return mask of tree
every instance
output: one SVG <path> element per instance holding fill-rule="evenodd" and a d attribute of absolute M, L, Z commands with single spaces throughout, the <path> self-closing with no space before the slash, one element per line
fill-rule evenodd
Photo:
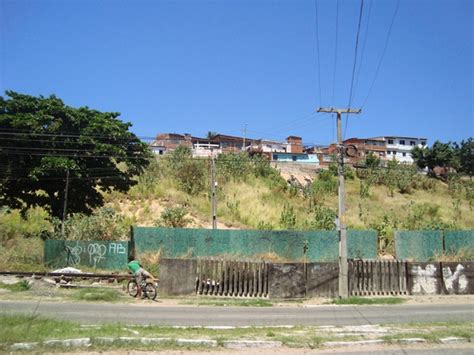
<path fill-rule="evenodd" d="M 365 163 L 368 168 L 373 169 L 374 169 L 380 166 L 380 162 L 381 162 L 380 158 L 376 156 L 373 152 L 369 152 L 366 157 L 365 159 Z"/>
<path fill-rule="evenodd" d="M 458 169 L 460 164 L 459 158 L 457 153 L 459 149 L 457 144 L 452 142 L 444 143 L 436 140 L 431 148 L 425 147 L 414 147 L 411 152 L 411 154 L 417 166 L 422 169 L 426 167 L 431 171 L 436 167 L 448 167 Z"/>
<path fill-rule="evenodd" d="M 460 147 L 458 152 L 460 165 L 460 171 L 472 177 L 474 174 L 474 142 L 472 138 L 468 138 L 467 141 L 461 141 Z"/>
<path fill-rule="evenodd" d="M 95 208 L 103 205 L 103 192 L 114 190 L 125 192 L 136 183 L 134 176 L 139 175 L 149 163 L 151 154 L 146 144 L 128 130 L 132 124 L 123 122 L 118 118 L 120 114 L 115 112 L 102 112 L 85 107 L 75 108 L 65 105 L 62 100 L 53 95 L 49 97 L 24 95 L 8 90 L 5 97 L 0 97 L 0 205 L 7 205 L 13 208 L 20 208 L 24 211 L 31 206 L 43 206 L 54 216 L 59 217 L 62 213 L 67 175 L 69 174 L 69 182 L 67 212 L 72 213 L 79 212 L 89 214 Z"/>

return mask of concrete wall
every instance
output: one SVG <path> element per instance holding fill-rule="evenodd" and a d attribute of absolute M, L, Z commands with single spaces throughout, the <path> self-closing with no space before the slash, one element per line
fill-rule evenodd
<path fill-rule="evenodd" d="M 417 295 L 452 294 L 474 294 L 474 262 L 462 262 L 456 263 L 432 262 L 430 263 L 409 263 L 408 272 L 408 286 L 411 294 Z"/>
<path fill-rule="evenodd" d="M 338 293 L 338 263 L 269 263 L 268 268 L 268 298 L 276 299 L 314 297 L 335 297 Z M 474 294 L 474 262 L 446 263 L 414 263 L 408 262 L 406 279 L 402 284 L 407 285 L 406 289 L 410 295 L 458 294 Z M 196 294 L 196 281 L 198 276 L 197 259 L 160 259 L 160 286 L 163 293 L 174 295 L 191 295 Z M 219 273 L 212 277 L 212 283 L 218 284 L 223 282 L 220 278 L 223 273 Z M 392 294 L 400 294 L 394 288 Z M 382 271 L 378 277 L 385 277 Z M 361 293 L 366 296 L 369 293 Z M 388 269 L 382 268 L 388 272 Z"/>
<path fill-rule="evenodd" d="M 126 269 L 129 258 L 129 242 L 117 241 L 75 241 L 53 240 L 46 240 L 44 246 L 44 261 L 47 266 L 55 268 L 59 268 L 67 266 L 75 266 L 73 267 L 85 266 L 94 268 L 120 270 Z"/>

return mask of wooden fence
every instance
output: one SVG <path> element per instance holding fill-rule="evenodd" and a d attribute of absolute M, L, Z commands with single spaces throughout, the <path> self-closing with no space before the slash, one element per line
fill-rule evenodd
<path fill-rule="evenodd" d="M 404 295 L 408 294 L 407 283 L 407 262 L 399 260 L 351 260 L 349 263 L 349 294 L 354 295 Z"/>
<path fill-rule="evenodd" d="M 219 296 L 250 297 L 255 297 L 268 298 L 268 293 L 269 265 L 264 262 L 234 261 L 207 259 L 198 259 L 197 267 L 196 294 L 202 295 Z"/>

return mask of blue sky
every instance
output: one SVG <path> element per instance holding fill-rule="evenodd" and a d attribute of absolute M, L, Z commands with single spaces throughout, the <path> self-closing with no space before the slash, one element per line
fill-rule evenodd
<path fill-rule="evenodd" d="M 265 1 L 261 0 L 197 1 L 41 0 L 0 0 L 0 91 L 11 90 L 34 95 L 56 94 L 71 106 L 87 106 L 106 111 L 122 112 L 122 119 L 133 123 L 132 131 L 141 136 L 153 136 L 159 132 L 191 133 L 200 136 L 210 131 L 239 135 L 247 123 L 249 137 L 281 139 L 289 135 L 300 135 L 306 143 L 326 144 L 334 141 L 334 120 L 331 115 L 314 113 L 319 105 L 344 107 L 348 104 L 360 4 L 360 0 L 339 0 L 338 50 L 335 62 L 336 16 L 336 0 L 318 0 L 318 43 L 316 39 L 316 13 L 314 0 Z M 374 86 L 360 115 L 350 118 L 345 136 L 409 135 L 428 138 L 431 144 L 435 139 L 457 141 L 474 135 L 473 101 L 473 74 L 474 2 L 469 0 L 401 0 L 386 52 Z M 365 100 L 380 60 L 397 0 L 365 0 L 359 43 L 359 53 L 353 107 L 359 108 Z M 318 70 L 317 42 L 319 46 L 319 79 Z"/>

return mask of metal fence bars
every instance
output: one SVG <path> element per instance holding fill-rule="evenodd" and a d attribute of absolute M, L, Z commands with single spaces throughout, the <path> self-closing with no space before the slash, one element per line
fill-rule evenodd
<path fill-rule="evenodd" d="M 196 294 L 201 295 L 243 297 L 251 297 L 268 298 L 269 264 L 262 262 L 240 261 L 235 261 L 208 259 L 198 259 L 197 265 Z"/>
<path fill-rule="evenodd" d="M 407 271 L 407 262 L 399 260 L 349 260 L 349 291 L 350 295 L 404 295 L 408 294 L 407 283 L 408 272 Z"/>

